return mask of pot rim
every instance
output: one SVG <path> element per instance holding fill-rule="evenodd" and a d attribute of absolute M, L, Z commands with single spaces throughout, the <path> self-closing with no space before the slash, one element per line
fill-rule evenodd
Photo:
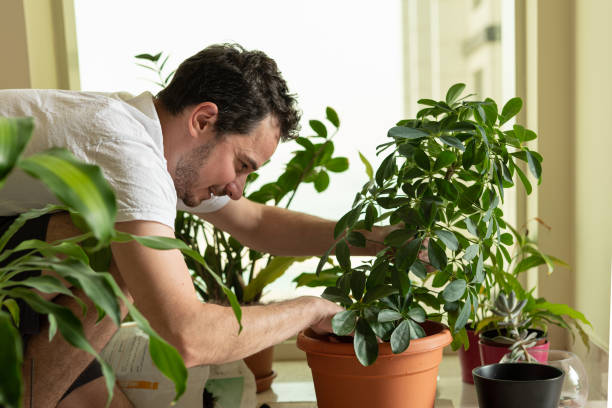
<path fill-rule="evenodd" d="M 422 338 L 411 340 L 409 347 L 403 352 L 399 354 L 393 354 L 391 347 L 389 342 L 379 343 L 379 351 L 378 358 L 388 358 L 394 356 L 408 355 L 428 352 L 433 350 L 440 349 L 448 345 L 452 342 L 452 337 L 448 328 L 444 325 L 440 323 L 427 320 L 424 324 L 427 332 L 433 333 Z M 351 357 L 355 356 L 354 347 L 354 343 L 336 343 L 328 341 L 328 336 L 320 336 L 316 334 L 309 328 L 300 332 L 298 336 L 297 343 L 298 347 L 304 351 L 314 354 L 327 355 L 337 355 Z"/>
<path fill-rule="evenodd" d="M 512 363 L 495 363 L 477 367 L 472 370 L 472 374 L 476 379 L 476 377 L 485 381 L 493 381 L 505 383 L 514 383 L 519 382 L 523 383 L 538 382 L 553 382 L 559 380 L 559 378 L 564 376 L 564 372 L 560 369 L 556 367 L 545 364 L 535 363 L 517 362 Z M 487 368 L 494 366 L 511 366 L 520 365 L 522 366 L 528 364 L 539 366 L 544 366 L 556 371 L 558 375 L 554 376 L 554 377 L 531 380 L 511 379 L 513 380 L 503 379 L 498 379 L 489 377 L 479 374 L 479 370 Z"/>

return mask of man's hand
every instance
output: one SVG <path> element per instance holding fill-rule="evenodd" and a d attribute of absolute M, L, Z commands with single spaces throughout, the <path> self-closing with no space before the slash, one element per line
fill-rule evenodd
<path fill-rule="evenodd" d="M 319 308 L 321 318 L 313 324 L 311 325 L 311 329 L 317 334 L 321 335 L 325 335 L 333 333 L 331 322 L 332 317 L 339 312 L 346 310 L 338 305 L 332 302 L 322 298 L 314 298 L 318 300 L 317 301 L 316 307 Z"/>

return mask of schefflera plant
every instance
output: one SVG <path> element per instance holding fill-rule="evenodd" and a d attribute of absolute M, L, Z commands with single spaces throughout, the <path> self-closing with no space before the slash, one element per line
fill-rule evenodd
<path fill-rule="evenodd" d="M 357 194 L 351 208 L 336 224 L 334 234 L 337 241 L 320 260 L 317 270 L 319 275 L 334 249 L 340 267 L 325 271 L 339 271 L 335 286 L 328 286 L 321 295 L 344 306 L 347 310 L 337 314 L 332 321 L 334 333 L 341 336 L 354 333 L 354 346 L 357 359 L 365 366 L 372 364 L 378 356 L 378 338 L 390 342 L 393 353 L 402 353 L 412 340 L 426 335 L 421 325 L 426 319 L 441 321 L 444 317 L 459 344 L 467 342 L 465 325 L 478 307 L 480 287 L 494 285 L 494 277 L 486 277 L 485 263 L 495 265 L 501 269 L 512 260 L 506 246 L 512 245 L 512 235 L 504 232 L 506 225 L 500 205 L 504 199 L 504 189 L 513 186 L 514 175 L 518 174 L 528 193 L 532 191 L 531 183 L 519 166 L 518 160 L 526 162 L 531 173 L 540 183 L 542 156 L 526 147 L 537 135 L 517 124 L 505 131 L 501 128 L 522 109 L 522 100 L 518 98 L 509 99 L 500 112 L 494 100 L 470 101 L 461 97 L 465 84 L 455 84 L 448 91 L 444 101 L 421 99 L 418 103 L 425 106 L 413 119 L 403 120 L 388 131 L 389 142 L 379 145 L 376 153 L 387 153 L 375 173 L 366 163 L 370 179 Z M 384 249 L 373 259 L 354 267 L 351 263 L 349 245 L 365 246 L 366 240 L 360 230 L 371 230 L 375 224 L 384 225 L 393 225 L 384 239 Z M 419 253 L 427 253 L 428 262 L 423 261 Z"/>

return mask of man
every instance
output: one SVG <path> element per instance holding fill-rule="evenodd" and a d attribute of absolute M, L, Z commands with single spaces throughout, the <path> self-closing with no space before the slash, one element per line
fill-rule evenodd
<path fill-rule="evenodd" d="M 36 128 L 25 155 L 53 146 L 67 147 L 80 159 L 99 165 L 116 192 L 118 207 L 116 229 L 133 234 L 174 237 L 173 227 L 176 209 L 187 209 L 231 234 L 248 247 L 278 255 L 320 255 L 332 245 L 334 222 L 303 214 L 252 202 L 242 196 L 246 176 L 271 158 L 279 142 L 295 136 L 299 119 L 296 104 L 273 60 L 259 51 L 246 51 L 237 45 L 217 45 L 208 48 L 188 59 L 179 67 L 170 85 L 155 97 L 145 93 L 137 97 L 61 91 L 0 91 L 0 116 L 34 116 Z M 241 334 L 231 308 L 199 302 L 180 251 L 156 251 L 132 242 L 112 246 L 113 259 L 110 272 L 159 334 L 178 349 L 187 365 L 216 364 L 237 360 L 282 341 L 309 327 L 321 332 L 330 331 L 330 318 L 342 308 L 319 297 L 303 297 L 273 305 L 244 307 L 242 321 L 244 328 Z M 58 336 L 48 343 L 47 327 L 42 325 L 26 335 L 24 371 L 26 405 L 39 407 L 102 406 L 106 399 L 103 381 L 88 374 L 91 356 L 71 347 Z M 53 198 L 17 171 L 0 192 L 0 215 L 9 216 L 53 202 Z M 55 214 L 29 223 L 23 238 L 38 237 L 50 241 L 78 234 L 67 214 Z M 108 341 L 116 328 L 107 318 L 96 325 L 93 311 L 82 320 L 89 339 L 99 351 Z M 76 311 L 80 308 L 72 299 L 51 294 L 45 297 Z M 130 402 L 118 391 L 114 406 L 128 406 Z M 377 248 L 371 245 L 353 252 L 373 255 Z M 380 241 L 376 230 L 368 236 L 373 242 Z"/>

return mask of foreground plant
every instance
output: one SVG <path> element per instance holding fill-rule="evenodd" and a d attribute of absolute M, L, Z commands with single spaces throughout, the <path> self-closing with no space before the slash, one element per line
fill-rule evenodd
<path fill-rule="evenodd" d="M 393 353 L 400 353 L 408 347 L 411 340 L 425 336 L 420 324 L 427 319 L 438 320 L 445 318 L 455 336 L 465 334 L 465 325 L 478 307 L 481 287 L 487 284 L 485 262 L 502 268 L 512 261 L 502 234 L 506 226 L 500 206 L 504 199 L 504 189 L 512 187 L 515 174 L 522 182 L 529 194 L 533 188 L 517 161 L 524 161 L 536 180 L 541 181 L 541 156 L 527 147 L 527 143 L 537 137 L 535 133 L 517 124 L 507 130 L 501 127 L 518 113 L 522 106 L 521 98 L 514 98 L 507 102 L 500 111 L 494 100 L 470 101 L 460 97 L 466 86 L 457 83 L 449 89 L 444 101 L 423 99 L 418 102 L 425 106 L 414 119 L 402 120 L 387 133 L 391 141 L 378 146 L 378 154 L 386 153 L 384 160 L 356 196 L 351 209 L 337 222 L 334 234 L 337 241 L 321 259 L 316 273 L 320 275 L 331 252 L 335 251 L 340 268 L 326 271 L 328 279 L 335 274 L 334 285 L 326 288 L 322 296 L 339 303 L 347 309 L 333 317 L 333 329 L 338 336 L 355 332 L 354 344 L 357 357 L 364 366 L 376 361 L 378 350 L 377 337 L 390 342 Z M 384 249 L 371 261 L 355 266 L 351 263 L 349 246 L 365 246 L 365 237 L 359 230 L 371 230 L 375 224 L 392 224 L 396 228 L 383 239 Z M 425 249 L 429 262 L 422 261 L 417 255 Z"/>
<path fill-rule="evenodd" d="M 162 237 L 140 237 L 114 231 L 116 209 L 115 196 L 98 167 L 80 162 L 66 150 L 53 148 L 25 158 L 21 156 L 32 134 L 33 122 L 31 118 L 0 118 L 0 188 L 15 166 L 42 181 L 64 205 L 53 205 L 21 214 L 0 238 L 0 262 L 19 252 L 21 254 L 0 268 L 0 372 L 0 405 L 8 407 L 21 407 L 23 388 L 21 369 L 23 354 L 21 337 L 17 329 L 19 325 L 19 307 L 15 299 L 21 299 L 35 311 L 48 317 L 50 340 L 59 332 L 68 343 L 93 355 L 100 363 L 106 382 L 110 405 L 116 380 L 113 371 L 86 339 L 81 321 L 67 308 L 45 300 L 31 289 L 36 289 L 44 293 L 59 293 L 72 297 L 83 306 L 83 314 L 87 313 L 85 305 L 54 276 L 47 275 L 18 280 L 21 273 L 29 271 L 50 270 L 84 292 L 95 304 L 99 319 L 107 315 L 118 326 L 121 322 L 119 300 L 125 303 L 132 318 L 149 337 L 149 349 L 152 360 L 161 372 L 174 382 L 176 391 L 175 401 L 183 394 L 186 387 L 187 371 L 179 353 L 153 330 L 147 321 L 126 298 L 110 274 L 104 271 L 110 260 L 109 246 L 111 242 L 123 242 L 135 239 L 143 245 L 158 249 L 179 249 L 205 265 L 204 260 L 181 241 Z M 83 235 L 50 243 L 37 240 L 24 241 L 13 249 L 6 249 L 6 244 L 27 220 L 55 211 L 69 211 L 76 225 L 83 230 Z M 240 323 L 240 308 L 233 293 L 224 287 L 236 314 Z"/>

